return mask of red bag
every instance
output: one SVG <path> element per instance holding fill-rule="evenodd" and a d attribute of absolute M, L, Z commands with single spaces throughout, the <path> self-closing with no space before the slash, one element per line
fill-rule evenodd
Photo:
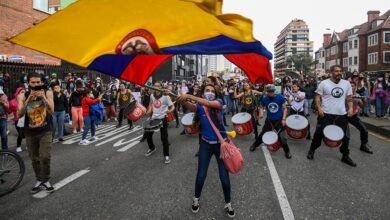
<path fill-rule="evenodd" d="M 210 117 L 207 108 L 203 107 L 205 111 L 207 118 L 211 125 L 221 144 L 220 154 L 220 158 L 224 161 L 224 164 L 226 168 L 229 172 L 233 174 L 237 174 L 243 168 L 244 162 L 242 155 L 239 148 L 237 148 L 235 144 L 229 139 L 227 137 L 226 142 L 221 136 L 220 132 L 216 127 Z"/>

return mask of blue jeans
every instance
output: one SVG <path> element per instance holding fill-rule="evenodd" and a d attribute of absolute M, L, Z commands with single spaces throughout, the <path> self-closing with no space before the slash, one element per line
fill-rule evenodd
<path fill-rule="evenodd" d="M 226 168 L 222 159 L 220 159 L 220 144 L 210 144 L 202 140 L 201 139 L 200 144 L 198 163 L 198 169 L 195 186 L 195 197 L 200 199 L 202 189 L 206 178 L 209 165 L 212 156 L 215 155 L 218 165 L 219 173 L 219 177 L 222 185 L 225 201 L 228 204 L 231 200 L 231 188 L 230 183 L 229 174 Z"/>
<path fill-rule="evenodd" d="M 82 136 L 82 140 L 85 140 L 87 136 L 89 130 L 91 129 L 91 137 L 95 136 L 95 123 L 91 120 L 90 116 L 85 116 L 83 117 L 84 121 L 84 126 Z"/>
<path fill-rule="evenodd" d="M 306 115 L 310 115 L 310 111 L 313 101 L 313 99 L 305 99 L 304 102 L 304 114 Z"/>
<path fill-rule="evenodd" d="M 7 119 L 3 118 L 1 118 L 0 121 L 0 129 L 1 141 L 1 145 L 2 149 L 8 149 L 8 143 L 7 126 Z"/>
<path fill-rule="evenodd" d="M 376 115 L 378 117 L 383 117 L 385 114 L 385 97 L 381 97 L 377 96 L 376 99 L 376 103 L 375 101 L 376 107 L 375 105 Z"/>
<path fill-rule="evenodd" d="M 232 101 L 231 99 L 231 106 L 230 106 L 232 114 L 234 115 L 234 114 L 238 113 L 238 103 L 237 99 L 233 99 Z"/>
<path fill-rule="evenodd" d="M 229 114 L 230 110 L 231 102 L 230 96 L 229 95 L 225 95 L 224 97 L 225 105 L 227 106 L 225 110 L 225 113 L 228 114 Z"/>
<path fill-rule="evenodd" d="M 65 115 L 65 111 L 59 111 L 61 112 L 55 111 L 57 112 L 53 112 L 52 117 L 53 115 L 53 137 L 56 138 L 63 138 L 64 134 L 64 125 Z"/>

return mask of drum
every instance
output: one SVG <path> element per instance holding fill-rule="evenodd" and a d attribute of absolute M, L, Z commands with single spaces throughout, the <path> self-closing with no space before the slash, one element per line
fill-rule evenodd
<path fill-rule="evenodd" d="M 194 123 L 193 118 L 194 120 L 195 113 L 188 113 L 184 115 L 181 121 L 182 124 L 185 130 L 186 134 L 191 135 L 195 134 L 199 132 L 199 124 Z"/>
<path fill-rule="evenodd" d="M 234 129 L 238 135 L 244 135 L 242 136 L 248 135 L 252 133 L 254 128 L 253 129 L 253 124 L 251 119 L 251 115 L 247 113 L 243 112 L 241 113 L 235 114 L 232 118 L 232 123 L 234 127 Z"/>
<path fill-rule="evenodd" d="M 336 148 L 341 146 L 343 138 L 344 138 L 344 133 L 342 129 L 339 126 L 335 125 L 329 125 L 325 127 L 323 131 L 324 136 L 323 141 L 328 147 L 332 148 Z"/>
<path fill-rule="evenodd" d="M 174 120 L 174 113 L 173 112 L 169 112 L 168 114 L 167 112 L 167 122 L 170 122 Z"/>
<path fill-rule="evenodd" d="M 306 137 L 307 135 L 308 129 L 308 120 L 303 116 L 296 114 L 294 115 L 290 115 L 286 120 L 286 126 L 287 126 L 286 130 L 289 137 L 295 139 L 302 139 Z"/>
<path fill-rule="evenodd" d="M 151 119 L 153 120 L 149 120 L 145 121 L 143 125 L 145 133 L 146 132 L 153 132 L 157 130 L 162 127 L 163 123 L 163 120 L 159 119 Z"/>
<path fill-rule="evenodd" d="M 264 133 L 262 137 L 262 140 L 263 142 L 271 152 L 275 152 L 279 150 L 281 146 L 281 145 L 278 139 L 278 134 L 274 131 L 269 131 L 265 133 Z"/>
<path fill-rule="evenodd" d="M 146 111 L 145 107 L 141 104 L 135 101 L 132 101 L 126 108 L 124 114 L 127 115 L 128 118 L 134 122 L 138 121 L 146 112 Z"/>

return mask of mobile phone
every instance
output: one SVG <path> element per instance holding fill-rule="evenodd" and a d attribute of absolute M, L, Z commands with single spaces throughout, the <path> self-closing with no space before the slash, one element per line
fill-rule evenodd
<path fill-rule="evenodd" d="M 32 92 L 33 91 L 37 91 L 44 90 L 44 86 L 42 85 L 38 86 L 31 87 Z"/>

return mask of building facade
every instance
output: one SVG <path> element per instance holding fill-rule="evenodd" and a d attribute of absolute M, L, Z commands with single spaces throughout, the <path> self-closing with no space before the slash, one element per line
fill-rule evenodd
<path fill-rule="evenodd" d="M 60 60 L 21 46 L 13 44 L 6 40 L 10 38 L 40 22 L 51 14 L 60 9 L 60 0 L 2 0 L 0 7 L 0 61 L 7 62 L 17 62 L 34 63 L 56 65 L 60 65 Z"/>
<path fill-rule="evenodd" d="M 325 50 L 325 72 L 329 72 L 331 66 L 337 64 L 342 65 L 344 71 L 349 72 L 359 72 L 382 73 L 390 71 L 390 10 L 380 16 L 380 11 L 367 11 L 367 21 L 361 24 L 345 30 L 339 33 L 334 32 L 331 36 L 331 41 L 327 43 L 324 34 L 324 42 L 321 48 L 316 53 Z M 316 63 L 319 65 L 323 60 L 318 56 L 316 56 Z"/>
<path fill-rule="evenodd" d="M 228 60 L 222 55 L 208 55 L 208 64 L 209 62 L 208 68 L 208 72 L 219 72 L 227 70 L 230 71 L 232 70 L 232 63 Z"/>
<path fill-rule="evenodd" d="M 297 54 L 309 54 L 311 57 L 313 54 L 313 42 L 309 40 L 309 28 L 305 21 L 298 19 L 294 19 L 281 31 L 274 46 L 274 68 L 275 76 L 280 76 L 285 75 L 286 71 L 288 71 L 288 67 L 287 64 L 289 56 Z"/>

